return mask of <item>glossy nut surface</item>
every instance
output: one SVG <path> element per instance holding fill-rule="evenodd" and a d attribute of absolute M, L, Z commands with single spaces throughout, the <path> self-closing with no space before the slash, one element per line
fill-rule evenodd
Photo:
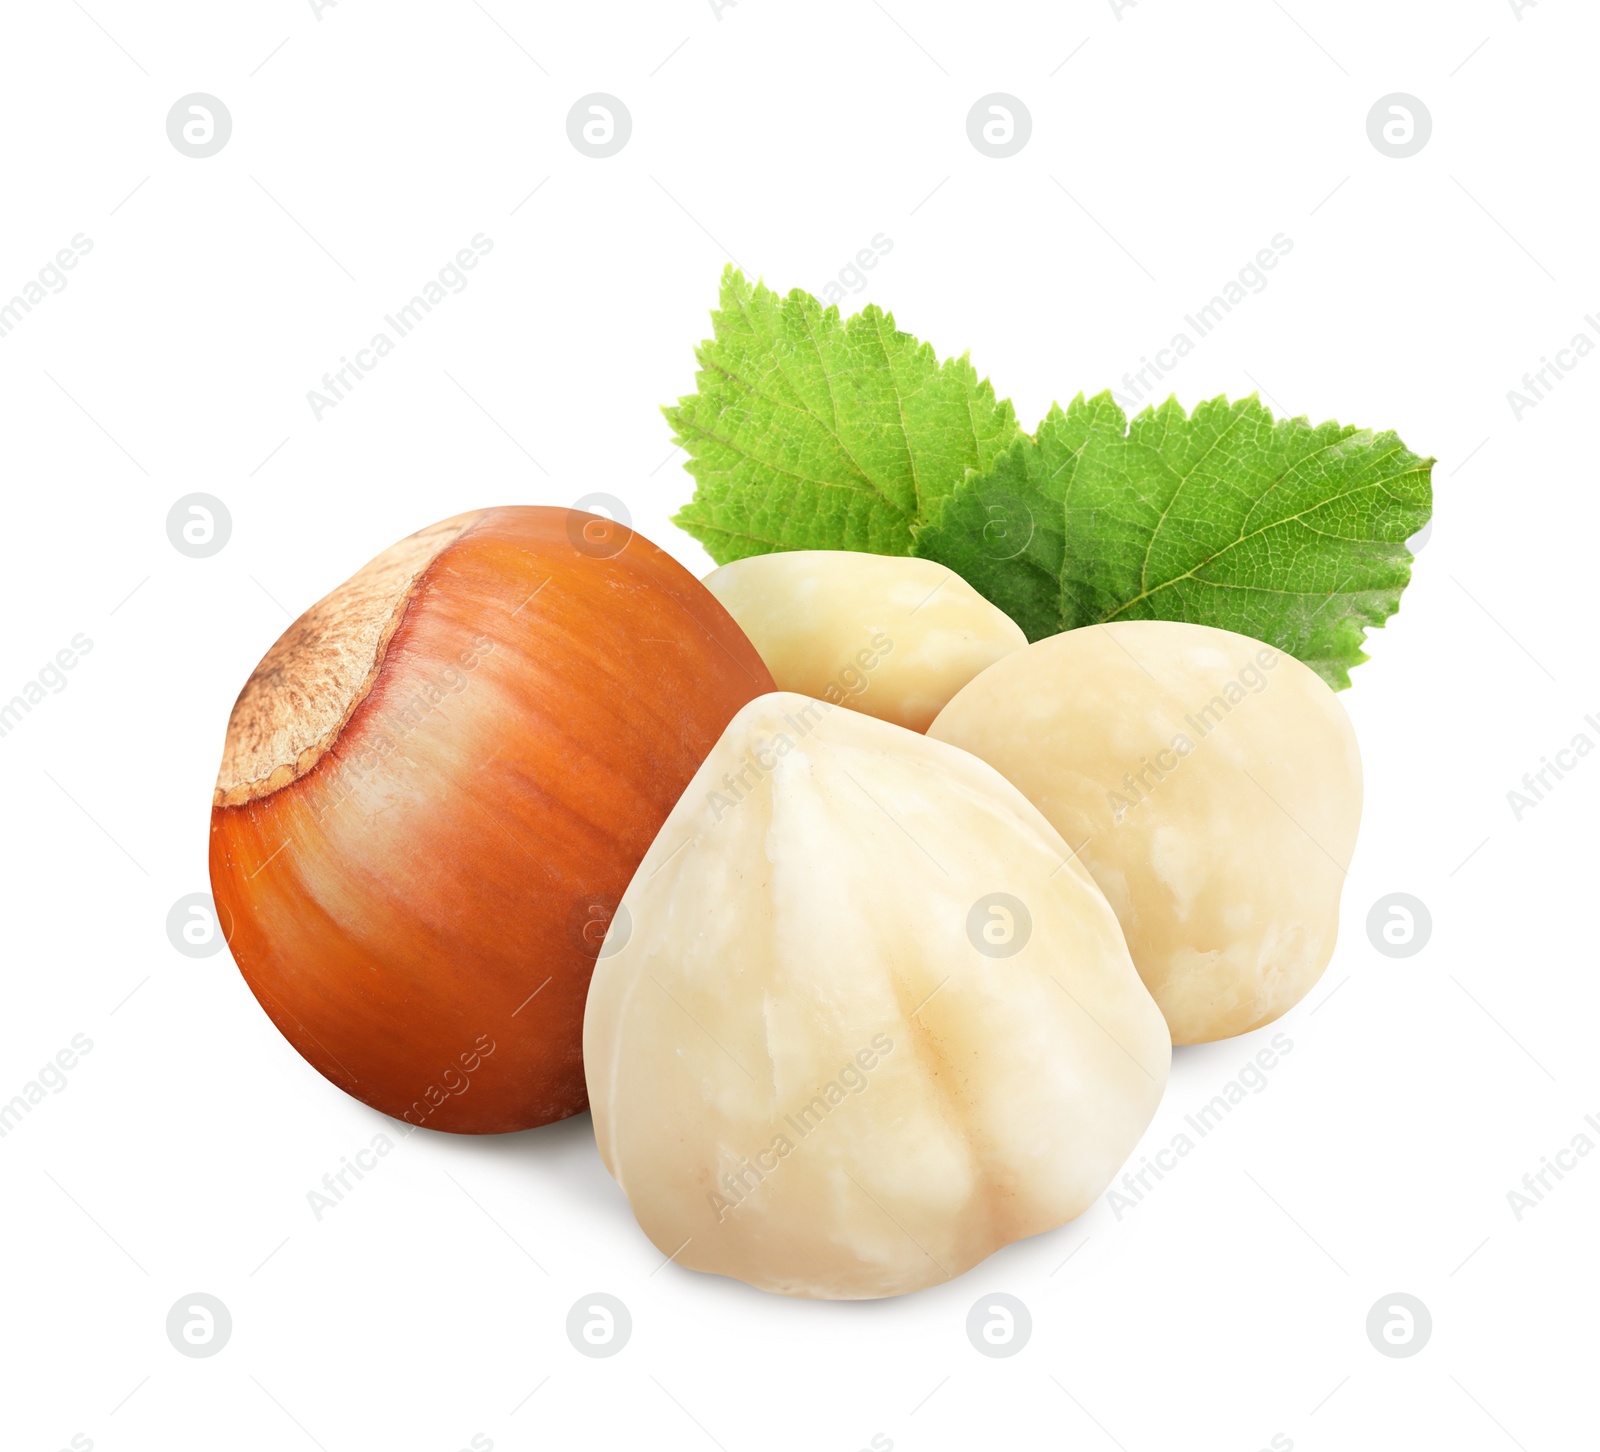
<path fill-rule="evenodd" d="M 862 1298 L 897 1295 L 959 1275 L 1003 1245 L 1072 1220 L 1103 1191 L 1151 1119 L 1167 1077 L 1171 1049 L 1161 1015 L 1136 975 L 1109 904 L 1038 812 L 982 761 L 922 735 L 800 696 L 781 692 L 754 701 L 736 716 L 644 858 L 596 967 L 585 1020 L 585 1057 L 600 1153 L 651 1240 L 677 1263 L 792 1296 Z"/>
<path fill-rule="evenodd" d="M 955 573 L 931 560 L 830 550 L 775 552 L 740 560 L 713 571 L 704 582 L 746 631 L 772 673 L 778 688 L 808 695 L 922 732 L 957 690 L 995 661 L 1027 644 L 1023 630 Z"/>
<path fill-rule="evenodd" d="M 1349 719 L 1332 690 L 1309 667 L 1255 639 L 1208 627 L 1162 620 L 1087 627 L 1042 640 L 996 664 L 956 696 L 930 728 L 930 735 L 979 755 L 1017 785 L 1076 849 L 1119 915 L 1133 958 L 1180 1044 L 1228 1038 L 1273 1021 L 1302 999 L 1325 969 L 1336 940 L 1340 896 L 1361 820 L 1362 778 L 1359 750 Z"/>
<path fill-rule="evenodd" d="M 662 821 L 736 709 L 771 685 L 756 652 L 714 598 L 663 550 L 605 520 L 556 508 L 510 507 L 457 516 L 394 545 L 294 623 L 250 678 L 231 717 L 211 818 L 211 882 L 235 958 L 252 992 L 286 1038 L 322 1075 L 375 1109 L 430 1128 L 483 1133 L 531 1128 L 585 1108 L 580 1029 L 590 971 L 617 900 Z"/>

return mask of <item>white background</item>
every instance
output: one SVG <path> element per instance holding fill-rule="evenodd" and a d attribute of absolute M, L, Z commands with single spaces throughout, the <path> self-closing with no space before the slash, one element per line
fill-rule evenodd
<path fill-rule="evenodd" d="M 221 4 L 54 0 L 6 9 L 0 297 L 19 289 L 80 231 L 94 249 L 1 343 L 5 557 L 0 697 L 9 698 L 79 631 L 94 650 L 0 745 L 6 904 L 0 1097 L 10 1097 L 79 1032 L 95 1047 L 0 1145 L 0 1439 L 6 1447 L 406 1449 L 582 1447 L 863 1449 L 1012 1445 L 1144 1449 L 1559 1448 L 1592 1444 L 1600 1155 L 1590 1156 L 1517 1221 L 1506 1195 L 1600 1113 L 1593 922 L 1595 757 L 1517 822 L 1505 794 L 1599 710 L 1593 598 L 1595 356 L 1517 422 L 1505 395 L 1596 310 L 1593 69 L 1600 19 L 1576 2 L 1330 0 L 946 5 L 840 0 L 534 6 L 523 0 Z M 792 1302 L 661 1263 L 596 1158 L 588 1118 L 491 1141 L 416 1133 L 319 1224 L 306 1195 L 353 1151 L 397 1127 L 322 1081 L 273 1030 L 227 957 L 180 957 L 163 929 L 172 902 L 205 888 L 209 797 L 229 705 L 286 621 L 396 537 L 470 507 L 618 494 L 641 529 L 699 572 L 709 562 L 667 519 L 691 490 L 657 408 L 688 389 L 723 263 L 816 292 L 880 232 L 894 241 L 862 293 L 945 354 L 967 350 L 1031 428 L 1051 400 L 1118 382 L 1280 231 L 1294 251 L 1168 381 L 1182 402 L 1258 389 L 1276 409 L 1386 428 L 1437 459 L 1437 524 L 1403 605 L 1346 695 L 1367 763 L 1367 807 L 1335 960 L 1314 994 L 1280 1024 L 1294 1051 L 1181 1167 L 1120 1220 L 1106 1204 L 936 1290 L 873 1305 Z M 305 394 L 479 231 L 495 244 L 469 282 L 319 423 Z M 1137 1156 L 1163 1145 L 1274 1033 L 1177 1053 L 1168 1097 Z M 579 1357 L 563 1333 L 568 1306 L 602 1289 L 632 1308 L 633 1341 L 610 1361 Z M 977 1298 L 1003 1289 L 1031 1307 L 1033 1340 L 1010 1360 L 978 1356 L 963 1327 Z M 992 161 L 967 142 L 967 109 L 993 90 L 1023 98 L 1035 130 L 1018 157 Z M 163 1331 L 169 1306 L 193 1290 L 222 1298 L 235 1331 L 213 1359 L 178 1356 Z M 591 90 L 622 97 L 635 127 L 622 153 L 597 162 L 568 143 L 566 111 Z M 1364 932 L 1371 903 L 1402 890 L 1430 906 L 1433 938 L 1413 959 L 1381 957 Z M 167 509 L 192 490 L 225 500 L 234 535 L 213 559 L 186 559 L 166 539 Z M 1369 1306 L 1395 1290 L 1422 1298 L 1435 1330 L 1417 1357 L 1381 1357 L 1364 1332 Z M 1435 125 L 1426 149 L 1395 161 L 1368 143 L 1367 110 L 1395 90 L 1423 98 Z M 181 156 L 164 131 L 168 108 L 194 90 L 224 99 L 235 131 L 211 159 Z"/>

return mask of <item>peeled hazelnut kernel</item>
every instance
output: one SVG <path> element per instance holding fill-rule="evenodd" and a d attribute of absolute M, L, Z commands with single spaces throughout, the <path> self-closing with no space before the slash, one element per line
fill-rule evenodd
<path fill-rule="evenodd" d="M 750 637 L 781 690 L 795 691 L 923 732 L 953 694 L 995 661 L 1027 644 L 1021 628 L 953 571 L 930 560 L 831 550 L 770 553 L 740 560 L 713 571 L 703 582 Z"/>
<path fill-rule="evenodd" d="M 958 694 L 930 728 L 930 735 L 976 753 L 1016 784 L 1074 847 L 1118 914 L 1137 968 L 1166 1017 L 1175 1044 L 1205 1042 L 1241 1034 L 1273 1021 L 1302 999 L 1319 978 L 1335 947 L 1341 889 L 1357 836 L 1363 792 L 1360 757 L 1352 726 L 1332 690 L 1302 662 L 1255 639 L 1209 627 L 1165 621 L 1135 621 L 1079 629 L 1042 640 L 998 663 Z"/>
<path fill-rule="evenodd" d="M 791 693 L 761 696 L 738 711 L 660 831 L 631 882 L 595 967 L 584 1022 L 584 1057 L 599 1152 L 653 1243 L 680 1265 L 739 1278 L 767 1291 L 825 1299 L 898 1295 L 957 1276 L 1002 1246 L 1075 1218 L 1103 1191 L 1150 1121 L 1167 1078 L 1171 1048 L 1161 1016 L 1135 973 L 1110 906 L 1043 817 L 991 768 L 965 753 L 907 730 Z"/>

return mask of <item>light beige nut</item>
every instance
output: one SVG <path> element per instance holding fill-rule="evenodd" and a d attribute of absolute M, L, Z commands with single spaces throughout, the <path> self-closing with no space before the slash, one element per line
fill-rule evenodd
<path fill-rule="evenodd" d="M 1137 621 L 1083 628 L 1042 640 L 996 664 L 956 696 L 930 728 L 930 734 L 983 757 L 1023 791 L 1073 846 L 1117 911 L 1135 963 L 1181 1045 L 1230 1037 L 1271 1022 L 1301 1000 L 1321 975 L 1335 947 L 1341 890 L 1355 844 L 1362 802 L 1361 764 L 1354 730 L 1334 693 L 1312 670 L 1288 655 L 1240 634 L 1181 622 Z"/>
<path fill-rule="evenodd" d="M 599 1152 L 653 1243 L 680 1265 L 739 1278 L 771 1292 L 823 1298 L 872 1298 L 908 1292 L 960 1274 L 1005 1244 L 1072 1220 L 1103 1191 L 1150 1121 L 1167 1078 L 1171 1046 L 1159 1012 L 1137 977 L 1110 906 L 1044 818 L 984 762 L 939 741 L 792 693 L 757 698 L 735 717 L 665 824 L 631 882 L 596 964 L 585 1017 L 584 1056 Z"/>
<path fill-rule="evenodd" d="M 713 571 L 703 581 L 749 636 L 780 688 L 805 694 L 922 732 L 956 691 L 995 661 L 1027 644 L 1022 628 L 952 571 L 930 560 L 830 550 L 770 553 L 740 560 Z"/>

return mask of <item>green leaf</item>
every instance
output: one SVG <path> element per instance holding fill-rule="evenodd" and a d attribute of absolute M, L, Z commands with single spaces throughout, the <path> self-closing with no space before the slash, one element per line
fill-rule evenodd
<path fill-rule="evenodd" d="M 1021 436 L 987 474 L 968 476 L 937 519 L 917 535 L 916 552 L 949 565 L 1018 621 L 1030 639 L 1114 619 L 1174 619 L 1217 626 L 1268 641 L 1313 667 L 1336 689 L 1349 686 L 1348 669 L 1361 662 L 1363 633 L 1393 615 L 1410 574 L 1411 556 L 1404 543 L 1431 515 L 1431 459 L 1418 458 L 1395 435 L 1300 419 L 1278 420 L 1255 398 L 1210 400 L 1187 415 L 1174 399 L 1127 421 L 1108 395 L 1051 410 L 1035 437 Z"/>
<path fill-rule="evenodd" d="M 1062 581 L 1066 544 L 1065 500 L 1091 430 L 1101 421 L 1119 435 L 1126 427 L 1126 418 L 1107 392 L 1087 402 L 1080 393 L 1064 410 L 1054 404 L 1034 436 L 1020 435 L 985 474 L 971 474 L 956 490 L 937 519 L 916 532 L 914 553 L 948 565 L 1020 624 L 1031 641 L 1083 623 L 1078 613 L 1062 610 Z"/>
<path fill-rule="evenodd" d="M 697 484 L 695 497 L 674 519 L 720 563 L 775 550 L 829 548 L 909 555 L 915 526 L 933 517 L 969 470 L 986 470 L 1019 432 L 1010 402 L 998 401 L 988 380 L 980 380 L 965 356 L 940 362 L 931 347 L 896 329 L 892 316 L 871 305 L 848 320 L 799 289 L 782 297 L 730 267 L 724 272 L 713 338 L 698 349 L 697 392 L 664 410 Z"/>

